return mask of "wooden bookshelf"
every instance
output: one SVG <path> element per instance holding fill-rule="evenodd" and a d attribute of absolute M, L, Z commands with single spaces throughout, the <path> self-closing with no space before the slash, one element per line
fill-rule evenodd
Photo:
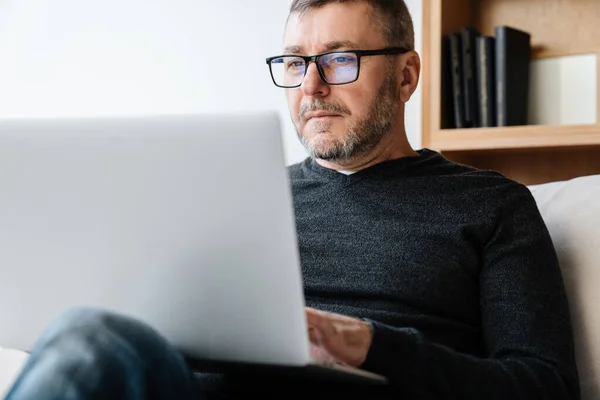
<path fill-rule="evenodd" d="M 600 86 L 600 25 L 597 18 L 600 13 L 600 0 L 423 0 L 423 69 L 422 73 L 423 97 L 423 127 L 422 140 L 423 146 L 439 151 L 450 159 L 484 169 L 493 169 L 525 184 L 535 184 L 600 173 L 600 124 L 564 126 L 534 125 L 509 127 L 454 129 L 445 129 L 441 110 L 447 99 L 442 99 L 442 38 L 466 25 L 474 26 L 480 33 L 493 36 L 495 25 L 507 25 L 530 32 L 532 36 L 533 59 L 579 54 L 598 54 L 598 82 Z M 600 98 L 596 115 L 600 118 Z"/>
<path fill-rule="evenodd" d="M 548 126 L 532 125 L 530 126 L 520 126 L 496 128 L 444 129 L 432 132 L 431 143 L 443 151 L 511 149 L 527 149 L 584 146 L 600 146 L 600 129 L 594 125 L 560 126 Z"/>

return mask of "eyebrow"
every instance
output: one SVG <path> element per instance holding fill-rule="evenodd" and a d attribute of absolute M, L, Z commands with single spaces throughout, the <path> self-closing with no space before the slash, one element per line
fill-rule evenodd
<path fill-rule="evenodd" d="M 358 48 L 357 44 L 349 40 L 342 41 L 334 41 L 326 43 L 324 47 L 325 47 L 326 51 L 333 51 L 341 49 L 356 49 Z M 304 52 L 302 46 L 288 46 L 284 48 L 284 54 L 300 54 Z"/>

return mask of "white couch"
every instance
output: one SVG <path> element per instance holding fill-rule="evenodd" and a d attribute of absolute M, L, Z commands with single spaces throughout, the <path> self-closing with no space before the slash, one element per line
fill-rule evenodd
<path fill-rule="evenodd" d="M 582 177 L 563 182 L 555 182 L 530 187 L 555 244 L 562 271 L 570 307 L 575 337 L 576 356 L 580 377 L 582 400 L 600 400 L 600 175 Z"/>
<path fill-rule="evenodd" d="M 569 299 L 576 340 L 576 354 L 581 383 L 582 400 L 600 400 L 600 175 L 582 177 L 563 182 L 556 182 L 540 185 L 530 186 L 531 191 L 551 233 L 559 258 Z M 0 396 L 5 392 L 19 371 L 26 359 L 26 354 L 13 350 L 0 350 Z"/>

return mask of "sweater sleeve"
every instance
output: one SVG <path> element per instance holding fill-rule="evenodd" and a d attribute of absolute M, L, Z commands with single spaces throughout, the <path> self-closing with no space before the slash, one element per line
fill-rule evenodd
<path fill-rule="evenodd" d="M 526 187 L 519 185 L 506 192 L 504 197 L 505 203 L 492 234 L 483 250 L 479 281 L 480 291 L 481 331 L 486 353 L 485 357 L 474 357 L 429 341 L 418 331 L 409 327 L 393 327 L 371 320 L 374 333 L 373 342 L 362 368 L 388 377 L 391 385 L 410 398 L 511 399 L 578 399 L 580 395 L 569 309 L 555 250 L 549 234 L 533 198 Z"/>

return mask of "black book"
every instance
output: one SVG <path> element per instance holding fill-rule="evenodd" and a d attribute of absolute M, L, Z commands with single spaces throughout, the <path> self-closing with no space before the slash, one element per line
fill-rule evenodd
<path fill-rule="evenodd" d="M 525 125 L 527 123 L 529 82 L 530 76 L 531 46 L 530 33 L 506 26 L 497 26 L 495 30 L 496 46 L 496 86 L 497 126 Z"/>
<path fill-rule="evenodd" d="M 496 84 L 495 73 L 495 41 L 494 37 L 486 36 L 479 36 L 476 40 L 475 53 L 476 57 L 476 81 L 477 85 L 478 101 L 479 126 L 484 127 L 492 127 L 496 126 L 496 103 L 495 88 Z"/>
<path fill-rule="evenodd" d="M 441 129 L 448 129 L 455 128 L 455 122 L 453 100 L 452 74 L 450 50 L 450 41 L 447 35 L 442 36 L 442 53 L 441 76 Z"/>
<path fill-rule="evenodd" d="M 465 128 L 463 84 L 462 79 L 463 76 L 462 71 L 462 41 L 460 33 L 453 33 L 449 35 L 450 47 L 450 63 L 452 79 L 452 91 L 455 128 Z"/>
<path fill-rule="evenodd" d="M 475 51 L 476 39 L 478 32 L 472 27 L 465 27 L 460 30 L 462 42 L 462 64 L 463 84 L 464 102 L 465 106 L 464 111 L 465 123 L 465 127 L 475 127 L 479 126 L 478 115 L 478 107 L 476 81 L 476 74 Z"/>

